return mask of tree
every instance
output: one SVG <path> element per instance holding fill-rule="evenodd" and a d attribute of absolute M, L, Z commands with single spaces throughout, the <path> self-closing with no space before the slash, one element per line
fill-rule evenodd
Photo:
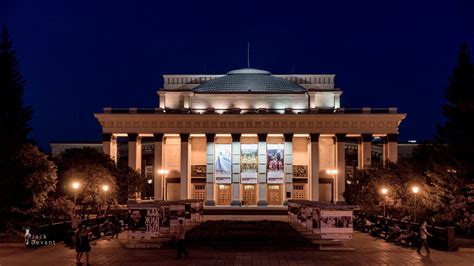
<path fill-rule="evenodd" d="M 6 225 L 14 220 L 19 221 L 25 221 L 37 215 L 45 207 L 49 194 L 55 190 L 57 181 L 56 168 L 55 164 L 48 159 L 47 155 L 39 151 L 37 147 L 31 144 L 26 144 L 16 153 L 10 162 L 9 169 L 12 170 L 9 177 L 0 179 L 0 187 L 3 193 L 0 203 L 0 218 L 2 229 L 5 229 Z"/>
<path fill-rule="evenodd" d="M 474 67 L 471 61 L 467 44 L 462 44 L 457 60 L 457 63 L 453 70 L 452 74 L 449 79 L 449 84 L 445 93 L 446 102 L 442 107 L 442 113 L 445 118 L 445 123 L 438 126 L 437 135 L 438 140 L 443 144 L 447 144 L 449 152 L 456 158 L 465 163 L 472 178 L 472 174 L 474 174 L 474 127 L 472 127 L 470 122 L 474 116 Z"/>
<path fill-rule="evenodd" d="M 0 138 L 2 141 L 0 152 L 0 161 L 2 162 L 14 155 L 16 151 L 20 149 L 24 144 L 30 142 L 28 136 L 31 130 L 28 124 L 32 117 L 32 108 L 24 106 L 23 98 L 25 83 L 21 74 L 17 58 L 6 26 L 4 26 L 2 32 L 0 43 Z M 1 173 L 9 174 L 9 171 L 5 172 L 4 166 L 8 168 L 8 164 L 2 164 Z"/>

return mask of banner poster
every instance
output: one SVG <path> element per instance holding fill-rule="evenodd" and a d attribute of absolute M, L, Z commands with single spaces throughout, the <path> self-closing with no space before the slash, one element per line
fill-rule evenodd
<path fill-rule="evenodd" d="M 170 208 L 170 233 L 175 233 L 177 232 L 178 218 L 178 205 L 171 205 Z"/>
<path fill-rule="evenodd" d="M 159 231 L 159 214 L 157 208 L 133 208 L 129 210 L 129 216 L 130 226 L 131 230 L 129 235 L 132 237 L 146 238 L 148 239 L 152 237 L 158 237 Z"/>
<path fill-rule="evenodd" d="M 241 183 L 246 184 L 257 184 L 258 166 L 258 144 L 241 144 Z"/>
<path fill-rule="evenodd" d="M 187 203 L 184 205 L 185 211 L 185 219 L 187 220 L 191 220 L 191 203 Z"/>
<path fill-rule="evenodd" d="M 318 208 L 313 208 L 312 224 L 313 232 L 314 233 L 319 234 L 321 233 L 320 222 L 320 218 L 321 214 L 320 213 L 320 209 Z"/>
<path fill-rule="evenodd" d="M 299 209 L 300 213 L 300 222 L 303 227 L 306 227 L 306 219 L 307 221 L 306 212 L 306 207 L 304 205 L 300 205 Z"/>
<path fill-rule="evenodd" d="M 353 228 L 352 211 L 321 211 L 321 233 L 353 233 Z"/>
<path fill-rule="evenodd" d="M 215 144 L 215 183 L 220 184 L 231 184 L 232 168 L 231 154 L 232 146 L 231 144 Z"/>
<path fill-rule="evenodd" d="M 306 206 L 305 210 L 306 216 L 305 214 L 306 220 L 306 227 L 309 229 L 307 230 L 312 230 L 312 221 L 313 213 L 313 209 L 314 208 Z"/>
<path fill-rule="evenodd" d="M 284 184 L 284 144 L 267 144 L 267 183 L 274 184 Z"/>
<path fill-rule="evenodd" d="M 170 206 L 161 206 L 159 210 L 160 232 L 165 234 L 170 232 Z"/>
<path fill-rule="evenodd" d="M 199 202 L 198 215 L 198 220 L 200 223 L 203 219 L 203 213 L 204 211 L 203 206 L 203 202 Z"/>

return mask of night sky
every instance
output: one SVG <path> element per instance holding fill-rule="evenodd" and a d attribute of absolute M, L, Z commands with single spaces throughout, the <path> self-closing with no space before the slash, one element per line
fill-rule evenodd
<path fill-rule="evenodd" d="M 474 52 L 474 2 L 469 0 L 461 1 L 354 1 L 285 1 L 285 3 L 248 1 L 218 1 L 214 2 L 194 1 L 46 1 L 2 0 L 0 22 L 8 24 L 26 83 L 25 101 L 34 107 L 33 137 L 46 150 L 50 141 L 89 141 L 100 140 L 101 130 L 93 115 L 104 107 L 155 107 L 157 103 L 156 89 L 162 87 L 162 74 L 223 74 L 230 70 L 247 66 L 247 40 L 251 43 L 251 67 L 266 69 L 275 74 L 303 73 L 336 74 L 336 85 L 343 90 L 342 107 L 397 107 L 408 114 L 400 129 L 400 139 L 431 139 L 435 131 L 435 124 L 441 120 L 440 107 L 443 101 L 442 95 L 455 62 L 460 43 L 466 41 Z"/>

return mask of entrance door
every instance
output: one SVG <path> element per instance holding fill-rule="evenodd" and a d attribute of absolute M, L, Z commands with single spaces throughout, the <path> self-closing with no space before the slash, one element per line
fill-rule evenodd
<path fill-rule="evenodd" d="M 205 184 L 194 184 L 193 189 L 193 199 L 197 199 L 204 200 L 206 199 L 206 195 Z"/>
<path fill-rule="evenodd" d="M 243 185 L 243 197 L 244 205 L 256 205 L 256 190 L 255 185 Z"/>
<path fill-rule="evenodd" d="M 268 185 L 268 204 L 271 205 L 282 205 L 282 189 L 281 191 L 282 185 Z"/>
<path fill-rule="evenodd" d="M 229 185 L 224 185 L 220 184 L 222 185 L 218 185 L 218 194 L 217 205 L 230 205 L 231 201 L 231 186 Z"/>
<path fill-rule="evenodd" d="M 305 198 L 304 189 L 304 185 L 302 184 L 298 184 L 300 185 L 293 185 L 293 199 L 298 200 L 304 200 Z"/>

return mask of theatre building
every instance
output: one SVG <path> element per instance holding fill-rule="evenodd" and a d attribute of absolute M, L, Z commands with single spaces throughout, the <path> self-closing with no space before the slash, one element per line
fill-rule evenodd
<path fill-rule="evenodd" d="M 397 162 L 397 144 L 398 128 L 405 115 L 398 113 L 396 108 L 345 108 L 341 106 L 341 90 L 334 85 L 335 75 L 273 75 L 267 71 L 247 68 L 231 71 L 224 75 L 164 75 L 164 87 L 158 90 L 159 106 L 151 109 L 132 108 L 122 109 L 104 108 L 103 113 L 95 113 L 103 132 L 103 151 L 115 160 L 127 160 L 129 166 L 149 176 L 154 198 L 158 200 L 203 199 L 206 206 L 283 206 L 289 199 L 301 199 L 344 202 L 343 194 L 350 169 L 368 167 L 374 160 Z M 381 157 L 375 159 L 373 149 L 379 149 Z M 349 165 L 346 159 L 350 156 L 354 157 Z"/>

